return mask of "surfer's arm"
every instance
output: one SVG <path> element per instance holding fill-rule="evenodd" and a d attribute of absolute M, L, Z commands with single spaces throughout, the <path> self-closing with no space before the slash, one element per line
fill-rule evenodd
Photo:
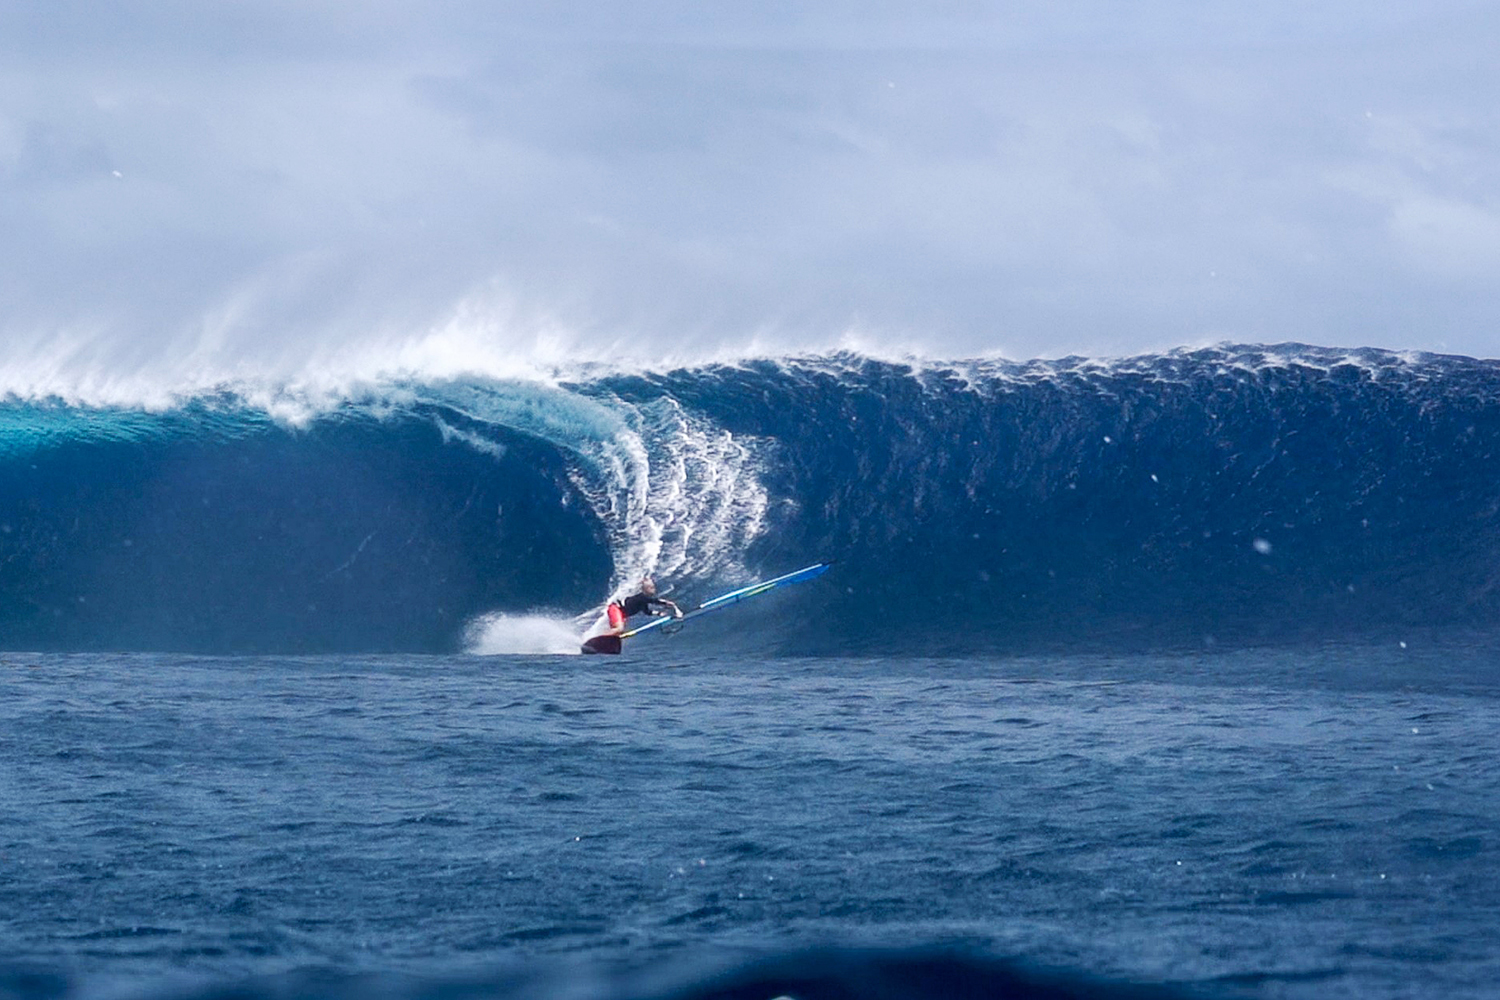
<path fill-rule="evenodd" d="M 657 604 L 665 607 L 674 618 L 682 618 L 683 614 L 677 605 L 672 601 L 665 599 L 656 599 Z"/>

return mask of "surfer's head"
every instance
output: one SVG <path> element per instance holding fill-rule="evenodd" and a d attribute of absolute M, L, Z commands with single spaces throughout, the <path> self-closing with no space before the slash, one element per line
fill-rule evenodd
<path fill-rule="evenodd" d="M 647 576 L 641 581 L 640 592 L 648 597 L 654 597 L 656 593 L 656 586 L 653 578 Z"/>

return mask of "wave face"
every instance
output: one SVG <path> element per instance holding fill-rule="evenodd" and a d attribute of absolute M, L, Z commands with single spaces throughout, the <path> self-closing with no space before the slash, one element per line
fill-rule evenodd
<path fill-rule="evenodd" d="M 162 412 L 12 398 L 0 407 L 0 632 L 9 648 L 186 650 L 208 652 L 446 651 L 461 648 L 476 619 L 541 612 L 571 619 L 649 570 L 685 600 L 705 599 L 721 587 L 833 557 L 840 564 L 819 582 L 764 600 L 766 616 L 746 608 L 706 619 L 680 639 L 781 652 L 955 652 L 1043 647 L 1168 646 L 1381 635 L 1412 628 L 1493 626 L 1500 605 L 1500 364 L 1461 358 L 1285 345 L 1188 350 L 1131 359 L 898 364 L 849 354 L 639 373 L 604 372 L 554 385 L 490 380 L 392 382 L 359 390 L 288 421 L 283 406 L 231 391 L 192 397 Z M 741 625 L 772 622 L 748 637 Z"/>

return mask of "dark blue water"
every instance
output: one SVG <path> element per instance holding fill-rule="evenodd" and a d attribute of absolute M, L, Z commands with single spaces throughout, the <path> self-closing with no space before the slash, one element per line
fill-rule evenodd
<path fill-rule="evenodd" d="M 68 985 L 87 994 L 160 995 L 162 984 L 260 977 L 248 997 L 311 981 L 323 992 L 460 995 L 455 978 L 486 995 L 709 996 L 727 980 L 762 984 L 760 995 L 848 996 L 816 989 L 836 948 L 851 983 L 918 947 L 942 949 L 940 966 L 885 996 L 943 995 L 941 976 L 967 971 L 991 987 L 1016 970 L 1170 986 L 1209 996 L 1495 996 L 1500 968 L 1500 739 L 1494 649 L 1351 648 L 1188 656 L 817 659 L 684 658 L 666 637 L 645 657 L 418 657 L 206 658 L 154 655 L 7 655 L 0 676 L 0 937 L 11 971 L 49 970 L 17 995 Z M 1481 665 L 1465 686 L 1444 681 L 1464 658 Z"/>
<path fill-rule="evenodd" d="M 640 373 L 592 372 L 548 382 L 401 379 L 319 395 L 291 387 L 231 386 L 137 407 L 15 395 L 0 400 L 0 810 L 0 996 L 760 998 L 1188 995 L 1279 997 L 1500 996 L 1500 725 L 1500 362 L 1285 345 L 1229 346 L 1114 361 L 891 363 L 847 354 Z M 649 571 L 683 605 L 827 558 L 826 576 L 631 642 L 622 658 L 565 656 L 604 601 Z"/>

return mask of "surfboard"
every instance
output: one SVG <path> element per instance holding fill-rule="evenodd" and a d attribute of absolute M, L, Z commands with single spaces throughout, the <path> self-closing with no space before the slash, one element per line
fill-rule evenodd
<path fill-rule="evenodd" d="M 668 616 L 657 617 L 636 628 L 622 633 L 618 636 L 596 636 L 584 643 L 583 651 L 587 653 L 619 653 L 621 641 L 667 625 L 680 624 L 707 613 L 724 608 L 783 586 L 814 579 L 828 570 L 831 564 L 826 562 L 811 565 L 773 579 L 748 585 L 718 596 L 702 603 L 679 618 Z"/>
<path fill-rule="evenodd" d="M 617 654 L 621 652 L 622 646 L 621 636 L 611 635 L 599 635 L 585 639 L 582 645 L 582 652 L 586 654 Z"/>

